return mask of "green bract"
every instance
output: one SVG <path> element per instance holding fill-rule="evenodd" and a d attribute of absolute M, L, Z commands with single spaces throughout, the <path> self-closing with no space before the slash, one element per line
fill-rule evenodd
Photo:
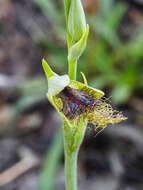
<path fill-rule="evenodd" d="M 86 29 L 86 23 L 85 16 L 82 5 L 80 1 L 81 0 L 72 0 L 70 6 L 68 16 L 68 31 L 71 37 L 71 45 L 75 43 L 80 40 L 83 34 L 85 33 Z"/>
<path fill-rule="evenodd" d="M 83 34 L 78 42 L 72 45 L 69 51 L 69 55 L 68 58 L 69 62 L 72 61 L 78 60 L 81 55 L 83 52 L 86 46 L 86 43 L 89 31 L 89 26 L 87 25 L 85 33 L 83 33 Z"/>

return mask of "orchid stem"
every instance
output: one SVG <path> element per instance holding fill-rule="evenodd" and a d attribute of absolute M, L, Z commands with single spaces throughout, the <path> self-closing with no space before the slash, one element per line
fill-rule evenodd
<path fill-rule="evenodd" d="M 66 186 L 66 190 L 76 190 L 78 189 L 77 184 L 77 167 L 78 155 L 79 149 L 84 137 L 86 129 L 87 122 L 85 121 L 83 124 L 82 122 L 78 125 L 80 126 L 73 126 L 73 128 L 66 122 L 64 122 L 64 126 L 63 130 L 64 134 L 64 143 L 65 161 L 65 176 Z"/>
<path fill-rule="evenodd" d="M 68 73 L 71 80 L 76 80 L 77 68 L 77 60 L 73 60 L 75 61 L 71 60 L 71 62 L 69 59 L 69 65 L 68 63 L 69 67 L 69 72 Z"/>
<path fill-rule="evenodd" d="M 69 154 L 68 150 L 65 149 L 65 169 L 66 185 L 66 190 L 77 190 L 77 161 L 78 151 L 70 152 Z"/>
<path fill-rule="evenodd" d="M 73 150 L 73 138 L 72 133 L 73 135 L 72 129 L 69 127 L 67 122 L 64 122 L 63 130 L 64 142 L 64 146 L 65 162 L 65 180 L 66 190 L 77 190 L 77 160 L 78 152 L 80 144 L 75 148 Z"/>

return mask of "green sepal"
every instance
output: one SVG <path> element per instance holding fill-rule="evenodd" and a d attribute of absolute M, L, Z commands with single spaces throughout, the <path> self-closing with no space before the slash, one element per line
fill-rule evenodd
<path fill-rule="evenodd" d="M 92 95 L 96 98 L 100 98 L 104 96 L 104 92 L 98 89 L 94 88 L 93 88 L 82 83 L 77 81 L 71 80 L 70 85 L 70 87 L 78 90 L 82 90 L 85 89 L 83 90 L 88 91 L 86 92 Z"/>
<path fill-rule="evenodd" d="M 49 80 L 51 77 L 56 76 L 58 75 L 52 71 L 52 70 L 44 58 L 42 60 L 42 66 L 44 70 L 47 80 Z"/>

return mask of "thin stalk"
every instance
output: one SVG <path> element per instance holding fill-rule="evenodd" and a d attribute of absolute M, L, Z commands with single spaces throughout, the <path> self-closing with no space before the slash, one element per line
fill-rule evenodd
<path fill-rule="evenodd" d="M 73 129 L 70 125 L 69 127 L 67 122 L 64 122 L 63 134 L 64 136 L 64 143 L 65 161 L 65 174 L 66 190 L 77 190 L 77 167 L 78 155 L 79 149 L 84 137 L 86 129 L 87 121 L 86 121 L 79 123 L 79 126 L 73 126 Z"/>
<path fill-rule="evenodd" d="M 77 190 L 77 161 L 78 151 L 73 152 L 69 153 L 68 150 L 65 149 L 65 170 L 66 186 L 66 190 Z"/>
<path fill-rule="evenodd" d="M 74 60 L 69 61 L 69 62 L 68 66 L 69 64 L 69 69 L 68 73 L 71 80 L 76 80 L 77 70 L 77 60 L 72 61 Z"/>

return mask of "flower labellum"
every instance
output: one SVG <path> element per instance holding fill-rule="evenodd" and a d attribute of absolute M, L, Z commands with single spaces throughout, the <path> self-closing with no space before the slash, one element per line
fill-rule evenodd
<path fill-rule="evenodd" d="M 79 121 L 82 118 L 86 118 L 91 123 L 95 126 L 95 129 L 100 127 L 104 128 L 109 124 L 119 123 L 121 121 L 127 119 L 121 113 L 115 110 L 111 107 L 111 105 L 106 102 L 105 98 L 102 98 L 103 94 L 104 95 L 102 91 L 99 91 L 99 92 L 92 88 L 88 87 L 88 86 L 76 81 L 71 81 L 70 85 L 65 87 L 58 95 L 57 97 L 61 99 L 61 103 L 59 107 L 61 113 L 62 112 L 68 119 L 71 122 Z"/>
<path fill-rule="evenodd" d="M 95 99 L 86 94 L 84 91 L 80 91 L 75 89 L 73 89 L 69 86 L 68 86 L 64 88 L 64 90 L 59 93 L 59 97 L 63 100 L 63 106 L 62 110 L 66 116 L 72 119 L 73 119 L 77 116 L 86 113 L 88 109 L 94 110 L 93 109 L 94 107 L 96 102 Z"/>

